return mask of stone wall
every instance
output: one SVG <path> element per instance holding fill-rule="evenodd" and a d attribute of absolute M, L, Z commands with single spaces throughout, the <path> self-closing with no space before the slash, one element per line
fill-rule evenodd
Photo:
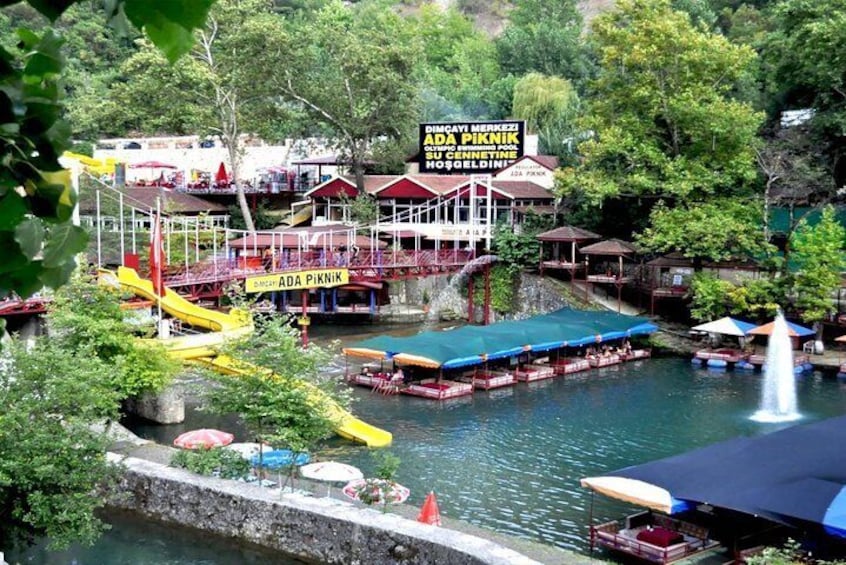
<path fill-rule="evenodd" d="M 203 477 L 141 459 L 128 458 L 122 461 L 126 468 L 118 492 L 111 500 L 112 506 L 133 511 L 154 519 L 200 529 L 220 536 L 236 538 L 319 563 L 369 564 L 436 564 L 440 565 L 503 564 L 534 564 L 538 562 L 490 541 L 451 530 L 426 525 L 391 514 L 328 498 L 286 494 L 238 482 Z"/>
<path fill-rule="evenodd" d="M 185 418 L 185 408 L 183 392 L 179 387 L 172 385 L 157 393 L 148 393 L 127 399 L 124 403 L 124 411 L 160 424 L 167 424 L 182 423 Z"/>

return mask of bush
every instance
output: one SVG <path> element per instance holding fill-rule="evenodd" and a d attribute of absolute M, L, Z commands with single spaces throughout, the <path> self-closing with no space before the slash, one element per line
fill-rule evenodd
<path fill-rule="evenodd" d="M 171 466 L 184 469 L 204 476 L 216 476 L 227 479 L 234 479 L 246 476 L 250 473 L 251 467 L 250 462 L 233 450 L 218 448 L 211 449 L 181 450 L 174 456 L 171 462 Z"/>

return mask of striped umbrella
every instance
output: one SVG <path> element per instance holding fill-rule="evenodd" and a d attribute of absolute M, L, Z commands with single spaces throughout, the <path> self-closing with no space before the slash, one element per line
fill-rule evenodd
<path fill-rule="evenodd" d="M 208 449 L 214 447 L 218 447 L 227 445 L 233 442 L 234 436 L 229 433 L 214 429 L 198 429 L 181 434 L 174 440 L 173 444 L 178 447 L 188 449 L 192 449 L 203 448 Z"/>

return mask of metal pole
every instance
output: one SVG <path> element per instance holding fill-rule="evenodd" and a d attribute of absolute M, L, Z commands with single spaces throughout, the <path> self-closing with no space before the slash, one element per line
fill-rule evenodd
<path fill-rule="evenodd" d="M 98 187 L 96 190 L 96 215 L 97 227 L 96 231 L 97 237 L 97 247 L 98 267 L 102 267 L 102 256 L 101 233 L 101 217 L 100 196 L 100 192 Z"/>
<path fill-rule="evenodd" d="M 132 253 L 137 255 L 136 244 L 136 225 L 135 208 L 131 206 L 131 219 L 132 225 L 131 229 L 132 239 Z"/>
<path fill-rule="evenodd" d="M 123 193 L 119 193 L 119 205 L 120 227 L 120 260 L 122 265 L 125 265 L 125 257 L 124 234 L 124 208 Z"/>
<path fill-rule="evenodd" d="M 490 175 L 487 175 L 486 180 L 487 185 L 486 189 L 487 193 L 487 203 L 486 218 L 487 228 L 486 247 L 490 252 L 492 245 L 492 205 L 493 201 L 492 188 L 492 184 Z"/>

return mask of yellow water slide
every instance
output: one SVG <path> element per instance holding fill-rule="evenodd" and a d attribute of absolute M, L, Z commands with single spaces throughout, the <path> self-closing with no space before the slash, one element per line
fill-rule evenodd
<path fill-rule="evenodd" d="M 217 348 L 227 340 L 247 335 L 254 330 L 249 313 L 235 310 L 228 314 L 203 308 L 187 300 L 171 289 L 161 299 L 161 309 L 175 318 L 194 326 L 209 329 L 211 333 L 183 336 L 161 340 L 171 355 L 182 360 L 197 360 L 207 363 L 220 372 L 236 374 L 250 367 L 246 363 L 223 356 L 217 356 Z M 362 421 L 327 398 L 319 398 L 324 403 L 329 402 L 327 407 L 332 418 L 337 422 L 336 432 L 343 437 L 365 444 L 370 447 L 384 447 L 392 443 L 392 434 Z M 143 298 L 156 301 L 159 297 L 154 293 L 151 281 L 140 278 L 134 269 L 119 266 L 116 281 L 108 281 L 116 275 L 110 271 L 101 271 L 101 277 L 111 284 L 115 283 Z M 313 388 L 314 395 L 323 395 L 318 389 Z"/>

